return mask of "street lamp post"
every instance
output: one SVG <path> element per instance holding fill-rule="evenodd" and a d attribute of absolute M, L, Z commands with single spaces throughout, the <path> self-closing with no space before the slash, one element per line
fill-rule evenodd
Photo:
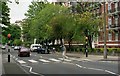
<path fill-rule="evenodd" d="M 106 6 L 105 2 L 106 4 L 105 0 L 104 0 L 104 59 L 107 59 L 107 54 L 106 41 L 106 7 L 105 6 Z"/>

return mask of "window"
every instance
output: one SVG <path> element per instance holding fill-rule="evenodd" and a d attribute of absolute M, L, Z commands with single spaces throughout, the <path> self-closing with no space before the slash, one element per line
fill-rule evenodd
<path fill-rule="evenodd" d="M 115 18 L 115 23 L 117 27 L 118 24 L 118 18 Z"/>
<path fill-rule="evenodd" d="M 115 41 L 118 41 L 118 33 L 115 33 Z"/>
<path fill-rule="evenodd" d="M 115 6 L 116 9 L 118 7 L 118 3 L 116 1 Z"/>
<path fill-rule="evenodd" d="M 108 10 L 111 10 L 111 3 L 108 3 Z"/>
<path fill-rule="evenodd" d="M 112 23 L 110 22 L 112 22 L 110 17 L 108 20 L 108 24 L 111 25 Z"/>
<path fill-rule="evenodd" d="M 112 23 L 111 18 L 108 18 L 108 27 L 110 28 Z"/>
<path fill-rule="evenodd" d="M 108 38 L 109 39 L 107 40 L 112 41 L 112 35 L 109 31 Z"/>

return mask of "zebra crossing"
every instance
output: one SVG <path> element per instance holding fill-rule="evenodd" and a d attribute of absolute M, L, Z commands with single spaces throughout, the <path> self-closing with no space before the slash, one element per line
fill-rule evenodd
<path fill-rule="evenodd" d="M 17 62 L 21 64 L 24 64 L 28 62 L 32 63 L 36 63 L 40 62 L 44 63 L 57 62 L 62 62 L 63 58 L 57 58 L 59 59 L 53 58 L 45 59 L 41 58 L 37 60 L 31 59 L 27 60 L 17 59 Z M 65 59 L 64 60 L 65 62 L 69 62 L 73 60 Z"/>

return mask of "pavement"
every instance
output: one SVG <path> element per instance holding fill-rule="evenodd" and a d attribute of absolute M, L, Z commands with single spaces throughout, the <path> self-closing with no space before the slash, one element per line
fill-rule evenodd
<path fill-rule="evenodd" d="M 112 56 L 108 55 L 106 60 L 105 58 L 104 60 L 104 56 L 102 55 L 96 55 L 88 54 L 88 57 L 86 57 L 86 55 L 82 53 L 78 53 L 74 52 L 75 53 L 66 53 L 66 57 L 67 56 L 72 59 L 73 58 L 79 60 L 77 59 L 82 60 L 86 60 L 99 61 L 120 61 L 120 56 Z M 62 55 L 62 53 L 61 52 L 57 52 L 57 54 Z"/>
<path fill-rule="evenodd" d="M 0 54 L 0 74 L 15 74 L 15 75 L 16 76 L 16 74 L 20 74 L 23 76 L 25 75 L 26 76 L 27 74 L 22 68 L 11 59 L 11 62 L 7 62 L 7 60 L 2 62 L 2 54 Z M 85 56 L 85 54 L 77 53 L 67 53 L 66 56 L 67 54 L 68 58 L 74 59 L 79 60 L 77 59 L 82 60 L 89 60 L 98 61 L 103 60 L 116 61 L 120 61 L 120 58 L 117 56 L 108 56 L 108 58 L 106 59 L 103 58 L 103 55 L 88 55 L 88 57 Z M 56 52 L 56 54 L 62 55 L 62 53 L 60 52 Z M 4 70 L 3 68 L 3 72 L 4 71 L 3 73 L 1 69 L 2 67 L 2 63 L 3 65 Z M 13 68 L 12 70 L 10 69 Z"/>
<path fill-rule="evenodd" d="M 2 68 L 3 70 L 2 65 L 2 54 L 0 52 L 0 75 L 2 75 Z"/>
<path fill-rule="evenodd" d="M 3 76 L 28 76 L 26 72 L 15 62 L 12 58 L 10 58 L 10 62 L 8 62 L 8 57 L 7 59 L 8 55 L 6 54 L 2 54 L 2 50 L 0 48 L 0 75 Z M 2 58 L 3 57 L 5 58 Z"/>

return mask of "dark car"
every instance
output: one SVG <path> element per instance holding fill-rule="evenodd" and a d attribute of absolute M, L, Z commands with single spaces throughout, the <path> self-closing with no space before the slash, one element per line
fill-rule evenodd
<path fill-rule="evenodd" d="M 18 51 L 18 56 L 22 57 L 23 56 L 30 57 L 30 49 L 23 47 Z"/>
<path fill-rule="evenodd" d="M 45 53 L 46 49 L 45 49 L 41 47 L 40 47 L 38 48 L 37 49 L 37 53 L 41 53 L 41 54 Z"/>

